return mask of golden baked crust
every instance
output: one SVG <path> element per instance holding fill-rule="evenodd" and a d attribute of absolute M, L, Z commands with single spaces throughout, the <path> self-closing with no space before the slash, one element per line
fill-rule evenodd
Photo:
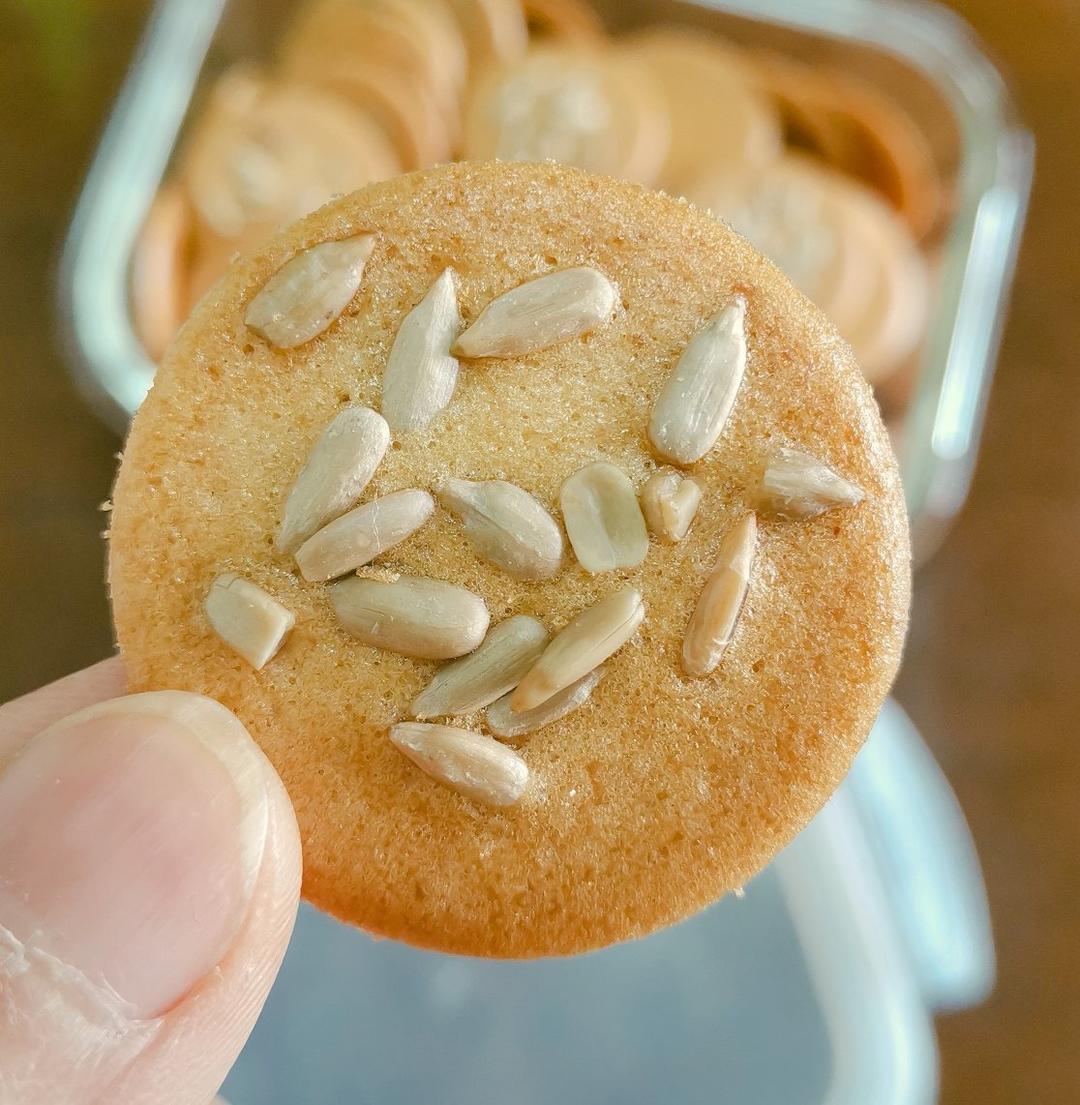
<path fill-rule="evenodd" d="M 448 951 L 497 956 L 573 953 L 641 934 L 684 917 L 746 881 L 811 818 L 843 777 L 878 711 L 899 660 L 909 597 L 907 525 L 896 466 L 869 387 L 830 322 L 742 239 L 686 202 L 561 166 L 479 163 L 448 166 L 371 186 L 313 213 L 231 268 L 182 328 L 132 429 L 115 490 L 110 569 L 114 615 L 133 690 L 168 687 L 206 692 L 236 711 L 276 765 L 295 804 L 304 842 L 306 896 L 317 905 L 377 933 Z M 710 486 L 688 539 L 675 545 L 654 541 L 642 567 L 590 578 L 573 560 L 553 581 L 521 582 L 478 560 L 455 520 L 444 512 L 383 558 L 391 569 L 459 582 L 485 596 L 494 622 L 514 613 L 534 614 L 555 630 L 581 608 L 629 580 L 643 591 L 649 615 L 584 708 L 522 741 L 532 779 L 520 805 L 499 811 L 476 805 L 422 774 L 390 745 L 386 735 L 436 666 L 363 646 L 336 625 L 324 585 L 306 583 L 271 546 L 283 501 L 312 443 L 342 402 L 379 406 L 379 380 L 397 325 L 447 264 L 456 269 L 462 312 L 470 320 L 497 294 L 541 272 L 579 264 L 595 265 L 618 284 L 622 303 L 613 323 L 588 337 L 518 359 L 463 363 L 454 400 L 429 429 L 393 443 L 364 498 L 453 476 L 514 480 L 554 509 L 562 480 L 599 457 L 623 466 L 639 487 L 654 468 L 644 435 L 651 403 L 690 335 L 736 291 L 748 299 L 749 368 L 732 416 L 714 449 L 690 470 Z M 863 504 L 804 522 L 762 522 L 752 582 L 733 642 L 712 677 L 689 681 L 678 667 L 683 633 L 722 534 L 743 512 L 767 451 L 783 443 L 814 453 L 867 491 Z M 276 351 L 243 326 L 244 307 L 268 277 L 299 248 L 366 230 L 380 236 L 359 291 L 342 317 L 317 339 L 291 352 Z M 247 575 L 295 612 L 298 625 L 279 655 L 258 673 L 212 635 L 200 607 L 212 579 L 227 569 Z"/>

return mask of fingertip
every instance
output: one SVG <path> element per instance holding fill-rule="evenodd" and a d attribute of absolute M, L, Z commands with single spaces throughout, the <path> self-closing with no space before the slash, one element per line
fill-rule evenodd
<path fill-rule="evenodd" d="M 250 1034 L 278 972 L 292 934 L 300 898 L 302 868 L 301 843 L 294 810 L 279 776 L 259 749 L 265 777 L 268 805 L 266 844 L 247 917 L 234 943 L 215 969 L 162 1019 L 159 1036 L 138 1058 L 115 1088 L 126 1105 L 161 1105 L 163 1087 L 167 1087 L 170 1105 L 203 1105 L 224 1080 Z"/>
<path fill-rule="evenodd" d="M 0 989 L 18 996 L 0 1009 L 0 1032 L 7 1045 L 0 1095 L 6 1078 L 43 1078 L 41 1100 L 92 1101 L 101 1085 L 125 1086 L 124 1104 L 159 1103 L 166 1085 L 170 1102 L 204 1105 L 218 1088 L 251 1029 L 284 955 L 297 909 L 300 879 L 299 837 L 293 810 L 277 774 L 236 717 L 214 701 L 178 692 L 159 692 L 100 702 L 56 723 L 29 741 L 0 774 L 0 936 L 10 937 L 13 956 L 0 956 Z M 25 965 L 17 988 L 3 986 L 4 964 Z"/>

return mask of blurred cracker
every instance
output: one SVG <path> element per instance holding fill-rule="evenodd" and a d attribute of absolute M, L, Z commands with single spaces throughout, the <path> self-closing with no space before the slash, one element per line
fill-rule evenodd
<path fill-rule="evenodd" d="M 902 423 L 913 401 L 922 365 L 921 342 L 914 352 L 874 387 L 884 417 L 891 424 Z M 893 436 L 891 427 L 889 436 Z"/>
<path fill-rule="evenodd" d="M 821 136 L 821 148 L 826 157 L 843 170 L 876 188 L 897 208 L 917 238 L 927 235 L 939 220 L 943 207 L 942 185 L 936 170 L 930 144 L 902 107 L 864 81 L 834 72 L 831 76 L 840 105 L 828 115 L 830 124 Z"/>
<path fill-rule="evenodd" d="M 155 362 L 161 359 L 173 336 L 186 316 L 188 301 L 187 279 L 190 261 L 193 220 L 190 204 L 183 190 L 175 183 L 165 183 L 159 190 L 149 209 L 133 250 L 130 277 L 131 307 L 136 333 L 149 357 Z"/>
<path fill-rule="evenodd" d="M 521 59 L 528 47 L 528 31 L 520 0 L 445 0 L 457 22 L 467 48 L 470 69 L 469 83 L 473 84 L 486 76 L 491 69 Z"/>
<path fill-rule="evenodd" d="M 876 386 L 883 384 L 912 358 L 925 330 L 928 305 L 927 265 L 905 224 L 874 191 L 809 156 L 789 154 L 755 176 L 732 173 L 721 163 L 687 190 L 688 198 L 726 220 L 780 267 L 798 288 L 825 311 L 852 346 L 868 380 Z"/>
<path fill-rule="evenodd" d="M 192 254 L 187 289 L 186 313 L 190 314 L 198 303 L 222 276 L 237 257 L 255 250 L 270 239 L 284 224 L 254 223 L 248 225 L 239 237 L 224 239 L 205 226 L 197 226 L 192 245 Z"/>
<path fill-rule="evenodd" d="M 822 125 L 821 110 L 823 103 L 831 104 L 835 101 L 832 85 L 821 76 L 819 70 L 793 59 L 769 50 L 747 50 L 743 56 L 753 67 L 759 87 L 772 99 L 779 113 L 786 143 L 822 156 L 819 142 Z"/>
<path fill-rule="evenodd" d="M 944 204 L 943 189 L 929 142 L 902 106 L 866 81 L 831 69 L 818 69 L 771 53 L 753 55 L 765 88 L 775 97 L 791 141 L 812 150 L 842 171 L 872 186 L 901 213 L 918 239 L 928 234 L 940 219 Z"/>
<path fill-rule="evenodd" d="M 332 74 L 342 74 L 370 63 L 399 73 L 403 79 L 424 85 L 442 111 L 449 113 L 449 87 L 429 34 L 420 29 L 424 26 L 407 4 L 399 4 L 394 0 L 313 0 L 300 8 L 294 22 L 282 38 L 279 54 L 287 71 L 298 64 L 297 59 L 306 55 L 307 73 L 313 72 L 321 65 Z"/>
<path fill-rule="evenodd" d="M 607 37 L 603 23 L 594 8 L 585 0 L 521 0 L 530 38 L 534 40 L 550 39 L 595 46 L 602 44 Z"/>
<path fill-rule="evenodd" d="M 290 78 L 317 85 L 337 94 L 371 117 L 384 131 L 392 144 L 403 169 L 410 170 L 427 167 L 450 159 L 452 146 L 445 119 L 430 88 L 423 82 L 415 82 L 384 62 L 366 61 L 361 65 L 331 65 L 309 51 L 290 52 L 282 61 L 282 69 Z"/>
<path fill-rule="evenodd" d="M 667 118 L 651 75 L 633 59 L 615 53 L 565 45 L 539 46 L 519 61 L 489 72 L 473 91 L 466 114 L 464 133 L 465 158 L 534 162 L 552 160 L 651 185 L 664 162 L 668 141 Z"/>
<path fill-rule="evenodd" d="M 386 18 L 397 21 L 411 33 L 424 52 L 426 69 L 434 90 L 436 102 L 441 113 L 452 143 L 456 144 L 460 131 L 463 100 L 468 77 L 468 57 L 464 36 L 446 0 L 365 0 L 366 6 L 382 13 Z M 379 57 L 369 51 L 364 58 L 377 62 Z"/>
<path fill-rule="evenodd" d="M 906 449 L 907 427 L 906 423 L 900 414 L 892 415 L 885 411 L 884 415 L 886 428 L 894 454 L 903 464 L 904 454 Z"/>
<path fill-rule="evenodd" d="M 922 348 L 924 342 L 932 308 L 930 301 L 941 264 L 940 248 L 935 247 L 928 254 L 924 245 L 921 250 L 925 264 L 927 284 L 930 292 L 927 297 L 926 320 L 923 327 L 923 337 L 909 356 L 896 366 L 893 371 L 879 381 L 875 389 L 884 414 L 890 418 L 901 419 L 905 416 L 915 397 L 923 365 Z"/>
<path fill-rule="evenodd" d="M 197 122 L 182 151 L 178 175 L 201 220 L 225 239 L 237 238 L 249 224 L 274 224 L 289 221 L 318 207 L 330 197 L 397 174 L 401 165 L 387 137 L 370 118 L 333 93 L 312 86 L 254 76 L 250 70 L 244 72 L 246 95 L 238 100 L 233 81 L 225 81 L 225 96 L 212 94 L 206 113 Z"/>
<path fill-rule="evenodd" d="M 722 161 L 687 190 L 687 197 L 725 220 L 779 266 L 799 289 L 826 312 L 842 333 L 861 322 L 869 304 L 874 262 L 866 253 L 865 243 L 852 232 L 847 215 L 849 182 L 833 170 L 806 157 L 788 154 L 754 176 L 734 172 Z"/>
<path fill-rule="evenodd" d="M 880 387 L 912 358 L 924 337 L 929 310 L 930 281 L 927 262 L 919 251 L 907 225 L 873 192 L 864 188 L 850 208 L 849 215 L 852 229 L 876 263 L 872 294 L 865 314 L 845 335 L 851 343 L 866 377 L 876 387 Z"/>
<path fill-rule="evenodd" d="M 396 12 L 424 38 L 439 84 L 459 98 L 466 84 L 468 73 L 468 52 L 463 33 L 448 0 L 368 0 L 369 3 L 379 3 L 385 10 Z"/>
<path fill-rule="evenodd" d="M 666 105 L 670 124 L 670 145 L 660 178 L 661 185 L 674 192 L 682 192 L 709 166 L 721 159 L 740 171 L 755 174 L 780 155 L 782 144 L 780 123 L 771 101 L 758 90 L 753 71 L 736 51 L 713 36 L 681 29 L 661 28 L 641 31 L 619 40 L 619 55 L 641 63 L 654 77 Z"/>

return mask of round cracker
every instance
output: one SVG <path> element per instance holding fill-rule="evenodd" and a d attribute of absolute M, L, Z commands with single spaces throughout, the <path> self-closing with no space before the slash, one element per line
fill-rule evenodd
<path fill-rule="evenodd" d="M 748 173 L 757 172 L 780 154 L 782 144 L 779 122 L 771 103 L 757 89 L 753 72 L 740 55 L 713 37 L 679 29 L 649 29 L 621 39 L 620 51 L 643 64 L 651 72 L 663 95 L 670 122 L 670 143 L 660 182 L 674 192 L 683 192 L 706 168 L 719 160 Z"/>
<path fill-rule="evenodd" d="M 466 113 L 464 132 L 464 153 L 467 158 L 519 161 L 557 160 L 594 171 L 645 183 L 654 183 L 663 164 L 669 140 L 667 122 L 657 89 L 648 72 L 631 59 L 606 51 L 595 51 L 561 44 L 535 48 L 520 62 L 491 71 L 473 90 Z"/>
<path fill-rule="evenodd" d="M 276 766 L 294 803 L 304 843 L 304 893 L 317 904 L 374 932 L 451 952 L 516 957 L 576 952 L 645 933 L 686 916 L 748 879 L 812 817 L 843 777 L 874 720 L 898 663 L 909 594 L 907 524 L 898 473 L 870 390 L 832 324 L 739 236 L 685 202 L 558 165 L 462 164 L 383 182 L 326 206 L 233 267 L 184 326 L 132 427 L 114 494 L 109 581 L 116 627 L 132 690 L 172 687 L 207 693 L 236 711 Z M 651 404 L 691 336 L 737 293 L 747 299 L 748 369 L 732 416 L 715 448 L 691 469 L 709 488 L 688 538 L 675 545 L 653 542 L 641 567 L 593 577 L 571 562 L 552 581 L 518 581 L 477 558 L 457 522 L 443 511 L 382 561 L 384 569 L 455 581 L 484 596 L 495 623 L 514 613 L 534 614 L 555 631 L 577 612 L 628 581 L 641 589 L 648 611 L 642 630 L 616 655 L 587 705 L 522 742 L 531 782 L 519 804 L 499 811 L 478 805 L 422 774 L 388 742 L 387 731 L 433 674 L 435 665 L 360 645 L 336 623 L 323 585 L 308 584 L 271 546 L 284 499 L 321 430 L 345 402 L 379 405 L 379 380 L 398 326 L 448 264 L 455 266 L 461 309 L 470 321 L 496 295 L 544 271 L 594 265 L 619 286 L 619 307 L 609 325 L 536 355 L 464 365 L 453 402 L 426 431 L 404 436 L 387 453 L 365 497 L 454 476 L 511 479 L 551 506 L 565 477 L 600 456 L 620 465 L 639 486 L 656 467 L 644 437 Z M 750 588 L 733 640 L 715 674 L 691 681 L 678 668 L 682 635 L 723 536 L 748 509 L 765 456 L 782 443 L 810 451 L 866 490 L 861 504 L 800 523 L 762 519 Z M 363 232 L 378 236 L 359 291 L 341 316 L 318 338 L 289 352 L 274 349 L 243 325 L 247 303 L 299 249 Z M 257 673 L 213 636 L 201 609 L 210 581 L 231 569 L 269 590 L 296 615 L 296 628 L 279 655 Z"/>
<path fill-rule="evenodd" d="M 401 167 L 385 134 L 372 120 L 332 93 L 305 84 L 260 77 L 248 71 L 243 74 L 242 96 L 234 79 L 225 81 L 223 95 L 212 94 L 207 110 L 198 121 L 183 150 L 177 174 L 201 219 L 217 234 L 226 238 L 239 237 L 250 224 L 275 226 L 311 211 L 332 196 L 398 173 Z"/>

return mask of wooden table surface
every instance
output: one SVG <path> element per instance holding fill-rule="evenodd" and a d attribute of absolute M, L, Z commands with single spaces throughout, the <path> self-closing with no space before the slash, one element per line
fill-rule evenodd
<path fill-rule="evenodd" d="M 1005 67 L 1039 143 L 1036 189 L 978 473 L 968 505 L 946 545 L 918 577 L 911 637 L 897 693 L 930 742 L 956 787 L 981 850 L 994 916 L 1001 970 L 996 994 L 984 1007 L 940 1020 L 944 1105 L 1003 1105 L 1080 1100 L 1080 701 L 1080 304 L 1080 7 L 1067 0 L 957 0 L 957 5 Z M 90 417 L 68 379 L 55 339 L 54 288 L 58 249 L 78 186 L 146 11 L 143 0 L 0 0 L 0 628 L 0 701 L 106 655 L 111 647 L 98 504 L 108 496 L 118 441 Z"/>

